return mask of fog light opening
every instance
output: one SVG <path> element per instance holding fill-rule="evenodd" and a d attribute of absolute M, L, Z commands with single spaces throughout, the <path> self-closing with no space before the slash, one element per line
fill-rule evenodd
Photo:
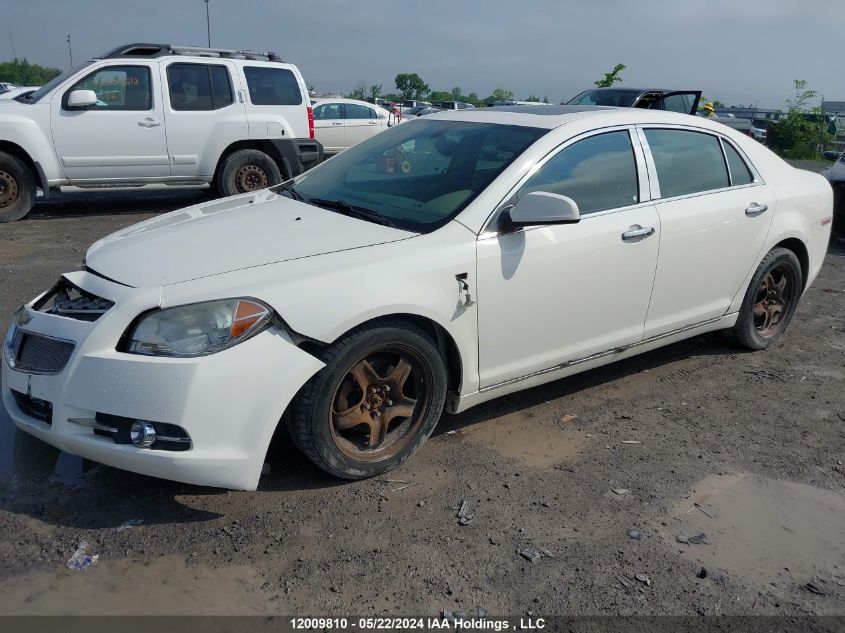
<path fill-rule="evenodd" d="M 156 440 L 156 432 L 154 427 L 150 422 L 135 421 L 130 428 L 130 437 L 132 444 L 139 448 L 143 448 L 150 447 Z"/>

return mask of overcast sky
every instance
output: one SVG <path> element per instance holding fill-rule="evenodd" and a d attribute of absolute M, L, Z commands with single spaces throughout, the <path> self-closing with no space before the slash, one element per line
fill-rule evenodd
<path fill-rule="evenodd" d="M 272 50 L 298 65 L 307 83 L 321 92 L 348 92 L 361 81 L 383 84 L 384 93 L 393 90 L 393 79 L 398 72 L 417 72 L 434 89 L 450 90 L 455 85 L 482 98 L 498 87 L 512 90 L 518 99 L 533 94 L 560 102 L 587 88 L 620 61 L 629 68 L 622 74 L 625 86 L 701 89 L 706 97 L 729 104 L 758 104 L 762 107 L 781 107 L 792 94 L 792 79 L 805 79 L 828 100 L 845 100 L 845 82 L 841 57 L 845 16 L 845 0 L 422 0 L 210 0 L 212 46 Z M 0 0 L 0 58 L 12 58 L 11 30 L 17 55 L 39 64 L 65 68 L 69 65 L 66 37 L 71 36 L 74 61 L 92 57 L 120 44 L 138 41 L 206 45 L 206 18 L 204 0 Z"/>

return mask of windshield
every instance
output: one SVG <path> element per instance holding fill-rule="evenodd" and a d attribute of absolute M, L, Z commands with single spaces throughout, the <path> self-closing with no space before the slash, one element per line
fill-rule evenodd
<path fill-rule="evenodd" d="M 342 202 L 381 217 L 397 227 L 417 232 L 429 232 L 445 224 L 459 213 L 529 146 L 548 131 L 544 129 L 474 122 L 415 119 L 391 128 L 335 156 L 297 182 L 293 193 L 308 202 L 312 200 Z"/>
<path fill-rule="evenodd" d="M 33 92 L 29 94 L 21 101 L 25 103 L 35 103 L 67 79 L 92 63 L 90 61 L 78 65 L 70 69 L 63 72 Z"/>
<path fill-rule="evenodd" d="M 569 101 L 567 105 L 600 106 L 630 107 L 639 93 L 631 90 L 588 90 L 578 95 Z"/>

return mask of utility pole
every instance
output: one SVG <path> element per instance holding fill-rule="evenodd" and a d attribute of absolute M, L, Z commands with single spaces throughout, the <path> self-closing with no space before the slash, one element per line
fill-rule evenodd
<path fill-rule="evenodd" d="M 209 0 L 203 0 L 206 6 L 207 30 L 207 36 L 208 48 L 211 48 L 210 27 L 209 3 Z"/>
<path fill-rule="evenodd" d="M 73 68 L 73 61 L 71 43 L 71 38 L 69 34 L 67 36 L 67 40 L 69 55 L 70 63 L 70 67 Z"/>

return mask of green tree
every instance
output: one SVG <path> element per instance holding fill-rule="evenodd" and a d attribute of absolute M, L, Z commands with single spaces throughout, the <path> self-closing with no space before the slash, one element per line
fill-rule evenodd
<path fill-rule="evenodd" d="M 382 85 L 380 84 L 374 84 L 369 87 L 369 96 L 374 99 L 381 97 Z"/>
<path fill-rule="evenodd" d="M 525 100 L 529 102 L 540 102 L 540 98 L 533 94 L 529 96 L 525 99 Z"/>
<path fill-rule="evenodd" d="M 477 107 L 483 103 L 475 92 L 470 92 L 463 100 Z"/>
<path fill-rule="evenodd" d="M 484 99 L 484 103 L 489 106 L 498 101 L 506 101 L 514 99 L 514 94 L 512 91 L 500 88 L 496 88 L 491 95 Z"/>
<path fill-rule="evenodd" d="M 43 85 L 62 72 L 57 68 L 45 67 L 35 64 L 30 64 L 26 58 L 20 59 L 16 58 L 11 61 L 4 62 L 0 62 L 0 81 L 12 83 L 23 86 L 26 85 Z"/>
<path fill-rule="evenodd" d="M 462 91 L 460 87 L 453 87 L 450 94 L 451 100 L 458 101 L 463 101 L 462 95 Z"/>
<path fill-rule="evenodd" d="M 615 83 L 623 81 L 619 74 L 622 71 L 626 69 L 626 65 L 618 62 L 611 72 L 605 74 L 604 78 L 594 82 L 597 87 L 604 88 L 613 86 Z"/>
<path fill-rule="evenodd" d="M 795 95 L 793 99 L 787 101 L 788 111 L 773 124 L 767 141 L 774 150 L 783 156 L 796 159 L 818 158 L 820 151 L 830 139 L 827 129 L 827 123 L 820 106 L 811 107 L 811 102 L 818 97 L 817 91 L 808 88 L 806 80 L 794 80 Z"/>
<path fill-rule="evenodd" d="M 367 95 L 367 86 L 364 81 L 360 81 L 353 90 L 352 92 L 347 95 L 347 98 L 353 99 L 362 100 L 366 99 Z"/>
<path fill-rule="evenodd" d="M 451 100 L 451 93 L 446 91 L 431 91 L 429 94 L 429 100 L 433 103 Z"/>
<path fill-rule="evenodd" d="M 429 87 L 417 73 L 399 73 L 395 78 L 395 85 L 403 100 L 416 100 L 420 99 L 429 92 Z"/>

